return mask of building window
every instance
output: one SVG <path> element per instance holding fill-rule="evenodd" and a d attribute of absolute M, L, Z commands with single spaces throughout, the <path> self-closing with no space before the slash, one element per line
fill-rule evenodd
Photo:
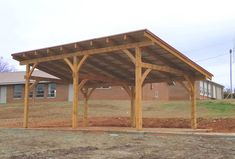
<path fill-rule="evenodd" d="M 159 92 L 157 91 L 154 92 L 154 97 L 157 98 L 159 97 Z"/>
<path fill-rule="evenodd" d="M 104 86 L 96 88 L 97 89 L 111 89 L 111 86 Z"/>
<path fill-rule="evenodd" d="M 203 85 L 203 81 L 200 81 L 200 95 L 203 95 L 204 94 Z"/>
<path fill-rule="evenodd" d="M 150 90 L 154 89 L 153 88 L 153 84 L 151 82 L 150 86 Z"/>
<path fill-rule="evenodd" d="M 22 98 L 23 86 L 24 85 L 14 85 L 14 90 L 13 97 L 16 98 Z"/>
<path fill-rule="evenodd" d="M 211 84 L 209 82 L 208 87 L 208 96 L 211 97 Z"/>
<path fill-rule="evenodd" d="M 208 96 L 208 87 L 206 86 L 208 86 L 206 81 L 205 83 L 204 81 L 204 96 Z"/>
<path fill-rule="evenodd" d="M 48 97 L 56 97 L 56 84 L 55 83 L 52 83 L 48 84 Z"/>
<path fill-rule="evenodd" d="M 36 97 L 44 97 L 44 84 L 38 84 L 36 88 Z"/>

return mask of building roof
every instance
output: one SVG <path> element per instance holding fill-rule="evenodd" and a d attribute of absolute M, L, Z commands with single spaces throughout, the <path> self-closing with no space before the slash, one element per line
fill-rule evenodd
<path fill-rule="evenodd" d="M 185 81 L 185 75 L 197 80 L 211 79 L 213 75 L 168 44 L 145 28 L 144 30 L 141 30 L 104 37 L 98 38 L 77 42 L 57 46 L 11 54 L 12 57 L 23 65 L 28 64 L 38 63 L 36 68 L 46 72 L 59 78 L 71 82 L 72 80 L 72 76 L 70 68 L 63 59 L 68 58 L 71 62 L 73 56 L 77 56 L 81 57 L 85 55 L 90 55 L 79 71 L 80 79 L 89 79 L 88 84 L 101 85 L 105 83 L 114 83 L 111 81 L 121 81 L 132 85 L 135 80 L 135 68 L 133 62 L 128 56 L 134 56 L 135 48 L 140 47 L 142 52 L 142 62 L 146 68 L 153 68 L 146 78 L 144 83 L 153 83 L 167 81 L 176 81 L 178 80 Z"/>
<path fill-rule="evenodd" d="M 224 88 L 224 85 L 220 84 L 210 80 L 205 80 L 208 82 L 218 86 Z"/>
<path fill-rule="evenodd" d="M 0 73 L 0 85 L 5 85 L 20 84 L 24 84 L 25 82 L 24 75 L 25 77 L 25 71 L 19 71 L 17 72 L 4 72 Z M 49 74 L 39 70 L 35 70 L 32 75 L 34 76 L 38 76 L 41 77 L 57 79 L 57 78 Z"/>

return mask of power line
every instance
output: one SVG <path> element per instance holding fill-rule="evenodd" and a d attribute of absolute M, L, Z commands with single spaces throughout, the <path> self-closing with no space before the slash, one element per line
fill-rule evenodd
<path fill-rule="evenodd" d="M 222 53 L 224 54 L 220 54 L 216 56 L 210 57 L 203 59 L 198 60 L 195 62 L 200 62 L 209 60 L 217 58 L 222 56 L 229 55 L 226 53 Z"/>

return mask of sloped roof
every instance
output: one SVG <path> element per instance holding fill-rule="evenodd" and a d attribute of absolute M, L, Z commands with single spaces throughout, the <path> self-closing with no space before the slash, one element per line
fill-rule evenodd
<path fill-rule="evenodd" d="M 17 72 L 4 72 L 0 73 L 0 85 L 5 85 L 20 84 L 24 84 L 25 82 L 24 75 L 25 77 L 25 71 L 19 71 Z M 35 76 L 50 78 L 57 79 L 57 78 L 49 74 L 39 70 L 35 70 L 32 75 Z"/>
<path fill-rule="evenodd" d="M 79 71 L 80 75 L 80 79 L 90 77 L 97 77 L 89 80 L 89 84 L 103 84 L 105 81 L 99 81 L 100 77 L 105 77 L 108 79 L 114 79 L 126 82 L 126 83 L 133 84 L 135 79 L 135 68 L 131 60 L 123 53 L 123 49 L 127 50 L 133 54 L 135 51 L 135 47 L 141 47 L 142 53 L 142 61 L 160 66 L 166 66 L 180 71 L 189 76 L 198 80 L 211 79 L 213 75 L 205 69 L 200 66 L 181 53 L 158 37 L 148 30 L 146 29 L 132 32 L 98 38 L 51 47 L 17 53 L 12 54 L 13 58 L 23 64 L 30 64 L 38 62 L 37 68 L 61 79 L 72 82 L 72 78 L 71 71 L 69 67 L 63 59 L 67 58 L 71 60 L 72 56 L 76 55 L 77 56 L 90 55 L 89 57 Z M 144 83 L 152 83 L 173 80 L 185 80 L 184 76 L 161 71 L 151 71 Z"/>

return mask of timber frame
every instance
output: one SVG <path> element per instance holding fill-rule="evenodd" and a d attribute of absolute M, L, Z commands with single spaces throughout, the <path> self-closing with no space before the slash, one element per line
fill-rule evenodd
<path fill-rule="evenodd" d="M 130 118 L 132 126 L 139 130 L 142 129 L 142 86 L 147 83 L 169 82 L 176 81 L 180 83 L 189 93 L 192 102 L 191 107 L 191 128 L 197 128 L 196 107 L 196 98 L 195 81 L 207 79 L 211 79 L 213 75 L 191 60 L 171 46 L 146 29 L 137 31 L 99 38 L 62 45 L 35 50 L 17 53 L 12 54 L 13 59 L 19 61 L 21 65 L 26 65 L 25 86 L 24 109 L 24 122 L 23 127 L 28 128 L 29 91 L 41 80 L 50 80 L 32 76 L 33 71 L 36 68 L 59 78 L 59 80 L 53 79 L 57 82 L 62 82 L 73 83 L 73 91 L 74 91 L 72 111 L 72 128 L 78 128 L 78 92 L 81 91 L 85 99 L 85 106 L 83 118 L 84 126 L 88 126 L 88 100 L 95 88 L 103 86 L 120 86 L 125 90 L 130 98 Z M 30 79 L 36 80 L 30 87 Z"/>

